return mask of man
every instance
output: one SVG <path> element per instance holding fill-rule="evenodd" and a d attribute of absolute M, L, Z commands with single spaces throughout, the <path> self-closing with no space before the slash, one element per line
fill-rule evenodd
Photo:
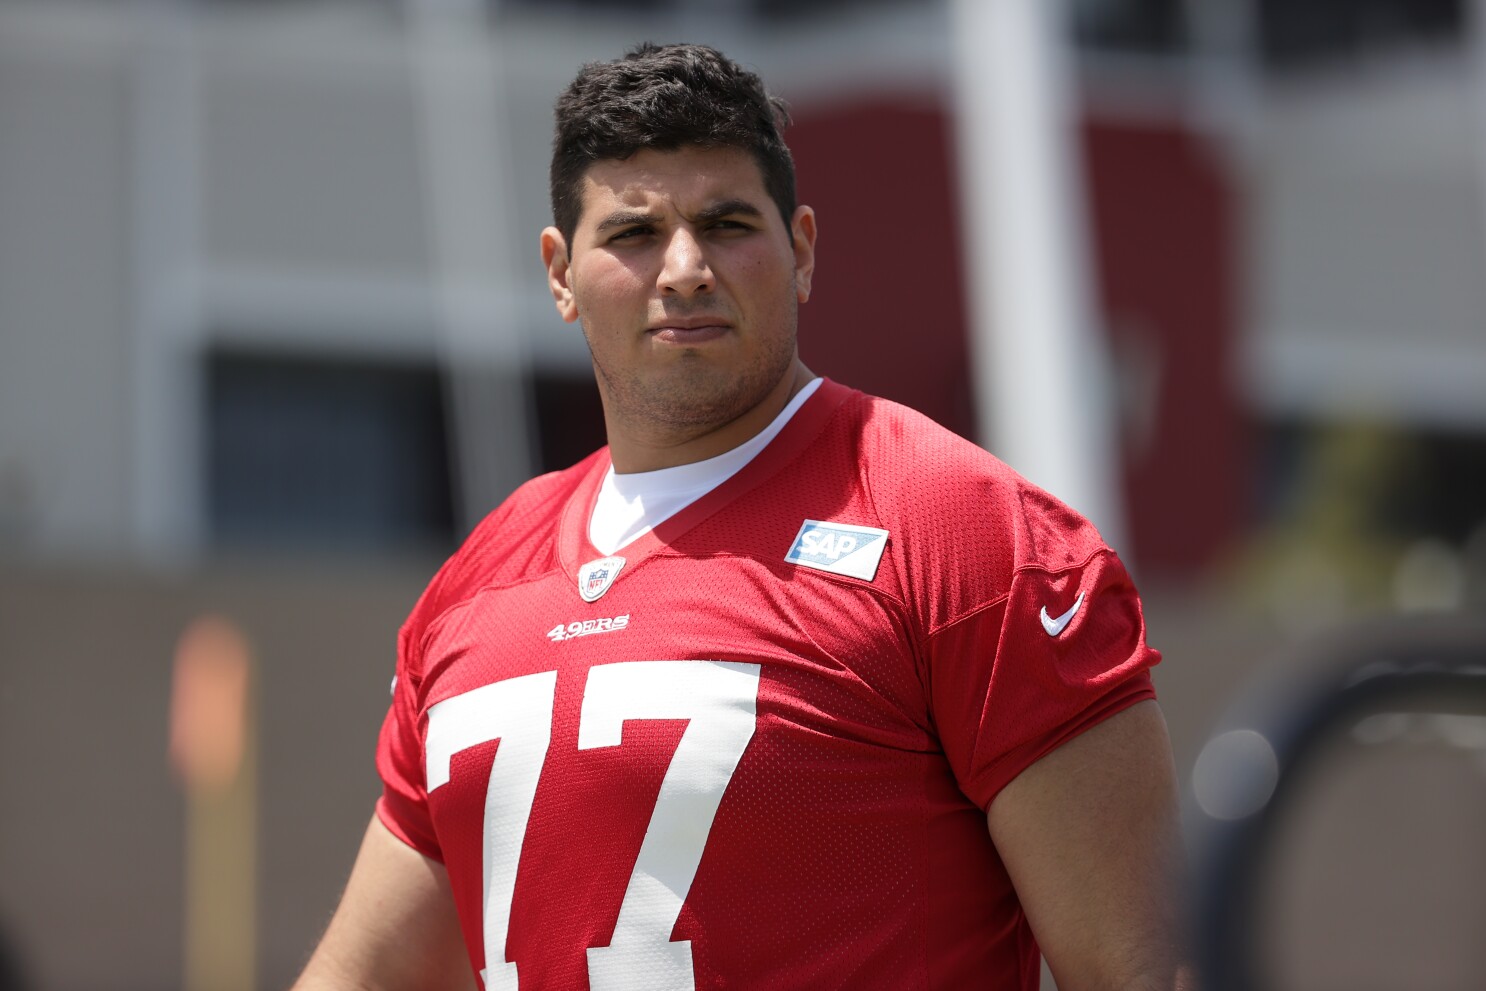
<path fill-rule="evenodd" d="M 417 988 L 469 986 L 507 989 L 1036 988 L 1039 944 L 1063 990 L 1176 987 L 1174 778 L 1163 722 L 1152 696 L 1139 602 L 1120 562 L 1084 520 L 986 454 L 909 410 L 814 377 L 796 355 L 796 307 L 810 296 L 816 237 L 814 212 L 796 204 L 782 108 L 753 76 L 710 48 L 643 46 L 617 62 L 587 65 L 559 101 L 551 177 L 555 225 L 542 232 L 541 250 L 558 313 L 585 333 L 603 403 L 609 446 L 570 469 L 530 481 L 487 518 L 432 582 L 402 630 L 397 677 L 377 756 L 385 788 L 338 910 L 300 987 Z"/>

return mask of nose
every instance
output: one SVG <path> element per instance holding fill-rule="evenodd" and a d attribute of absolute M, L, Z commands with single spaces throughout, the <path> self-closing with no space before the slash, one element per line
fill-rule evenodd
<path fill-rule="evenodd" d="M 685 297 L 712 292 L 715 285 L 715 279 L 702 244 L 692 231 L 678 227 L 672 234 L 666 246 L 662 267 L 658 280 L 658 287 L 663 295 Z"/>

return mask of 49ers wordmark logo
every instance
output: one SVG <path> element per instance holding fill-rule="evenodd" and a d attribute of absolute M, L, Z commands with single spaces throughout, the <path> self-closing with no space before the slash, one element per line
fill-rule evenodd
<path fill-rule="evenodd" d="M 569 622 L 565 624 L 559 624 L 547 631 L 546 636 L 554 642 L 590 635 L 621 631 L 627 628 L 630 618 L 629 613 L 620 616 Z"/>

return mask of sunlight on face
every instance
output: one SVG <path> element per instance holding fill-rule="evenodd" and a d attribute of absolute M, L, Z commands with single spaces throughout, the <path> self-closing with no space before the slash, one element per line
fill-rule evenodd
<path fill-rule="evenodd" d="M 808 297 L 813 254 L 813 214 L 802 206 L 788 229 L 764 187 L 759 167 L 748 153 L 739 149 L 689 147 L 670 152 L 642 151 L 623 161 L 605 160 L 592 165 L 582 185 L 583 211 L 566 261 L 543 249 L 562 271 L 554 279 L 554 291 L 563 319 L 580 321 L 591 352 L 611 434 L 618 431 L 683 441 L 726 426 L 767 401 L 786 379 L 796 360 L 797 305 Z"/>

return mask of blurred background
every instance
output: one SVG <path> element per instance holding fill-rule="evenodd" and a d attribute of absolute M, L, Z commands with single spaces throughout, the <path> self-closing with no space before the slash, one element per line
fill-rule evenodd
<path fill-rule="evenodd" d="M 821 230 L 814 298 L 801 312 L 801 352 L 814 371 L 910 405 L 983 444 L 1086 510 L 1118 543 L 1145 595 L 1151 639 L 1166 655 L 1156 675 L 1184 783 L 1215 724 L 1261 672 L 1305 664 L 1305 639 L 1369 616 L 1481 614 L 1486 606 L 1486 5 L 1476 0 L 922 0 L 0 0 L 0 986 L 46 989 L 270 988 L 292 981 L 329 917 L 379 788 L 371 760 L 400 624 L 426 580 L 475 521 L 527 476 L 567 465 L 603 442 L 598 402 L 581 334 L 555 317 L 539 260 L 553 100 L 579 66 L 646 39 L 706 41 L 756 69 L 790 103 L 801 200 L 816 207 Z M 1486 719 L 1372 726 L 1337 743 L 1276 848 L 1264 945 L 1275 989 L 1461 989 L 1486 987 Z M 1067 405 L 1086 469 L 1071 481 L 1037 456 Z M 1087 359 L 1064 375 L 1014 348 L 1059 340 Z M 1020 290 L 1064 304 L 1032 327 L 1006 317 Z M 1035 187 L 1020 186 L 1006 149 L 1028 151 Z"/>

